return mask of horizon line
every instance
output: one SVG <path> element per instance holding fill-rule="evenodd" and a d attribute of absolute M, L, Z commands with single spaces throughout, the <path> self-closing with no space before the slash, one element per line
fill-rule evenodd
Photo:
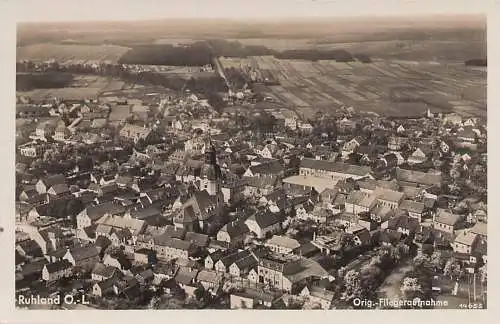
<path fill-rule="evenodd" d="M 487 12 L 466 13 L 460 12 L 455 13 L 418 13 L 404 14 L 400 13 L 396 14 L 375 14 L 371 15 L 367 14 L 355 15 L 350 14 L 337 16 L 333 15 L 326 16 L 320 15 L 288 16 L 275 16 L 235 18 L 227 17 L 192 17 L 188 16 L 140 18 L 100 19 L 70 20 L 41 20 L 17 21 L 15 25 L 40 24 L 66 24 L 71 23 L 75 24 L 96 23 L 143 23 L 177 21 L 215 21 L 240 23 L 257 22 L 272 22 L 276 23 L 281 22 L 323 22 L 330 19 L 345 20 L 348 22 L 353 18 L 357 20 L 368 19 L 406 19 L 408 20 L 422 18 L 426 19 L 453 18 L 467 17 L 487 21 Z"/>

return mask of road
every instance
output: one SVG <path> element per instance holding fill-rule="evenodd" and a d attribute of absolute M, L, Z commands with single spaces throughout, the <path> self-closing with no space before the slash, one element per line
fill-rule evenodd
<path fill-rule="evenodd" d="M 215 56 L 213 48 L 209 42 L 207 42 L 207 44 L 212 53 L 213 57 L 213 62 L 215 66 L 215 68 L 218 73 L 224 80 L 228 89 L 228 93 L 231 94 L 231 87 L 229 82 L 226 77 L 224 73 L 224 70 L 218 58 Z"/>

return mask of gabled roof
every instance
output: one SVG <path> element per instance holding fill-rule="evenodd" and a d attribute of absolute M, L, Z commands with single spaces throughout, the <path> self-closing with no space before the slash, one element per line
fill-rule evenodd
<path fill-rule="evenodd" d="M 227 232 L 230 237 L 233 238 L 238 237 L 245 234 L 249 232 L 249 230 L 247 226 L 244 222 L 245 221 L 234 221 L 224 225 L 220 230 L 222 232 Z"/>
<path fill-rule="evenodd" d="M 103 276 L 103 277 L 108 278 L 114 275 L 115 272 L 119 270 L 118 269 L 112 266 L 108 266 L 102 263 L 96 263 L 92 270 L 92 274 Z"/>
<path fill-rule="evenodd" d="M 388 189 L 378 188 L 375 191 L 376 196 L 377 194 L 378 199 L 393 202 L 398 202 L 404 197 L 404 193 L 402 192 L 392 190 Z"/>
<path fill-rule="evenodd" d="M 483 222 L 478 222 L 469 230 L 473 233 L 484 236 L 487 236 L 487 224 Z"/>
<path fill-rule="evenodd" d="M 193 269 L 186 267 L 180 267 L 177 272 L 174 278 L 175 281 L 180 284 L 184 284 L 187 285 L 192 283 L 196 277 L 199 271 L 197 269 Z"/>
<path fill-rule="evenodd" d="M 76 262 L 90 258 L 99 256 L 99 252 L 97 248 L 93 245 L 88 245 L 90 246 L 85 246 L 70 248 L 70 252 Z"/>
<path fill-rule="evenodd" d="M 108 215 L 104 217 L 99 219 L 98 223 L 104 225 L 112 227 L 116 229 L 129 229 L 131 233 L 135 236 L 141 233 L 146 223 L 142 220 L 131 218 L 121 216 L 117 216 L 108 214 Z"/>
<path fill-rule="evenodd" d="M 314 297 L 317 298 L 327 301 L 332 301 L 335 295 L 335 293 L 331 291 L 320 287 L 312 286 L 308 286 L 309 294 Z"/>
<path fill-rule="evenodd" d="M 456 237 L 454 241 L 456 243 L 458 243 L 469 246 L 472 246 L 477 237 L 477 235 L 476 234 L 469 231 L 463 230 L 465 231 L 461 231 Z"/>
<path fill-rule="evenodd" d="M 94 221 L 99 219 L 105 215 L 106 214 L 114 215 L 123 214 L 125 211 L 125 207 L 121 205 L 117 204 L 113 202 L 106 202 L 95 206 L 87 207 L 86 212 L 90 219 Z"/>
<path fill-rule="evenodd" d="M 404 215 L 400 215 L 389 219 L 388 224 L 388 228 L 391 229 L 396 230 L 399 228 L 406 229 L 410 231 L 411 232 L 416 232 L 420 225 L 420 223 L 418 219 Z"/>
<path fill-rule="evenodd" d="M 272 160 L 272 161 L 255 165 L 251 165 L 249 168 L 251 172 L 255 175 L 264 174 L 274 174 L 276 175 L 284 171 L 284 168 L 278 160 Z"/>
<path fill-rule="evenodd" d="M 70 269 L 74 266 L 67 260 L 60 260 L 62 261 L 57 261 L 53 263 L 46 264 L 45 266 L 48 272 L 51 273 L 55 273 L 69 269 Z"/>
<path fill-rule="evenodd" d="M 277 293 L 273 293 L 265 291 L 261 289 L 253 288 L 245 288 L 242 290 L 233 292 L 232 295 L 238 296 L 255 300 L 270 303 L 274 301 L 280 297 L 281 296 Z"/>
<path fill-rule="evenodd" d="M 371 168 L 366 166 L 351 165 L 351 164 L 323 160 L 319 160 L 308 158 L 302 158 L 300 166 L 302 168 L 306 168 L 341 173 L 349 175 L 364 176 L 371 172 Z"/>
<path fill-rule="evenodd" d="M 273 237 L 269 239 L 266 243 L 266 245 L 275 245 L 292 249 L 296 249 L 296 248 L 300 247 L 300 243 L 297 240 L 283 236 L 275 235 L 273 235 Z"/>
<path fill-rule="evenodd" d="M 184 240 L 190 242 L 196 246 L 201 247 L 207 247 L 209 244 L 210 239 L 208 235 L 192 232 L 187 232 L 185 236 Z"/>
<path fill-rule="evenodd" d="M 269 212 L 259 212 L 249 217 L 246 222 L 251 221 L 255 221 L 260 228 L 266 228 L 270 226 L 275 224 L 280 223 L 280 219 L 274 214 Z"/>
<path fill-rule="evenodd" d="M 403 210 L 405 210 L 412 213 L 421 213 L 424 211 L 425 207 L 424 203 L 411 200 L 403 200 L 400 205 L 399 208 Z"/>
<path fill-rule="evenodd" d="M 251 255 L 249 250 L 243 250 L 243 251 L 235 252 L 231 254 L 227 255 L 223 257 L 219 260 L 225 267 L 228 267 L 235 262 L 240 259 L 245 258 Z"/>
<path fill-rule="evenodd" d="M 250 255 L 245 257 L 237 259 L 233 264 L 239 268 L 237 269 L 243 270 L 241 269 L 246 269 L 254 267 L 258 264 L 258 262 L 254 255 Z"/>
<path fill-rule="evenodd" d="M 427 173 L 423 172 L 404 169 L 396 168 L 396 179 L 399 181 L 431 186 L 434 185 L 440 185 L 442 178 L 441 174 Z"/>
<path fill-rule="evenodd" d="M 56 195 L 58 195 L 69 192 L 69 187 L 64 183 L 60 183 L 62 184 L 55 184 L 50 187 L 49 190 L 53 190 Z"/>
<path fill-rule="evenodd" d="M 156 245 L 169 247 L 175 249 L 187 251 L 191 249 L 193 245 L 191 242 L 179 239 L 173 238 L 163 235 L 159 236 L 154 237 L 154 241 Z"/>
<path fill-rule="evenodd" d="M 208 270 L 204 269 L 197 273 L 196 280 L 199 281 L 203 282 L 216 283 L 220 282 L 222 278 L 221 274 L 216 271 L 212 270 Z"/>
<path fill-rule="evenodd" d="M 436 215 L 435 220 L 435 222 L 437 222 L 448 225 L 453 226 L 459 221 L 460 217 L 459 215 L 453 214 L 445 211 L 441 211 Z"/>
<path fill-rule="evenodd" d="M 61 174 L 57 174 L 55 175 L 50 176 L 40 179 L 40 181 L 42 181 L 44 183 L 47 188 L 49 188 L 56 184 L 62 184 L 66 182 L 66 178 Z"/>
<path fill-rule="evenodd" d="M 263 175 L 265 176 L 253 177 L 243 177 L 244 183 L 245 181 L 246 186 L 254 187 L 263 189 L 271 187 L 271 188 L 275 186 L 276 185 L 278 181 L 278 177 L 275 175 Z"/>
<path fill-rule="evenodd" d="M 143 220 L 147 218 L 159 215 L 161 215 L 161 211 L 156 207 L 155 206 L 151 206 L 147 208 L 143 208 L 135 210 L 130 213 L 132 217 L 141 220 Z"/>

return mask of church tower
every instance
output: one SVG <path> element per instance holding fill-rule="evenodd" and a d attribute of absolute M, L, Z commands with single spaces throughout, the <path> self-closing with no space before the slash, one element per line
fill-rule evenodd
<path fill-rule="evenodd" d="M 210 196 L 215 196 L 220 193 L 221 171 L 219 166 L 217 163 L 217 159 L 215 147 L 210 139 L 205 145 L 204 159 L 205 161 L 200 177 L 200 190 L 206 190 Z"/>

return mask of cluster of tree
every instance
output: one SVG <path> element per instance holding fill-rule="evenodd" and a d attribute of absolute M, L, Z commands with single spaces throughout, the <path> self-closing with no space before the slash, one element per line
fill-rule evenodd
<path fill-rule="evenodd" d="M 212 51 L 206 42 L 200 41 L 184 46 L 176 46 L 169 44 L 164 44 L 142 45 L 133 47 L 119 59 L 119 63 L 124 64 L 160 65 L 183 66 L 201 66 L 211 64 L 212 56 Z"/>
<path fill-rule="evenodd" d="M 206 75 L 194 77 L 189 78 L 185 84 L 185 88 L 197 93 L 205 93 L 205 94 L 217 92 L 224 92 L 228 91 L 226 84 L 223 78 L 216 74 L 209 74 L 211 75 Z"/>
<path fill-rule="evenodd" d="M 197 308 L 206 308 L 213 300 L 213 298 L 210 292 L 204 288 L 205 287 L 200 284 L 199 283 L 194 291 L 195 304 Z"/>
<path fill-rule="evenodd" d="M 269 55 L 273 55 L 277 54 L 277 52 L 264 46 L 258 45 L 244 45 L 240 42 L 236 41 L 229 41 L 221 39 L 213 39 L 208 41 L 209 44 L 215 56 L 236 57 L 260 56 Z"/>
<path fill-rule="evenodd" d="M 434 266 L 441 266 L 443 261 L 439 253 L 434 253 L 430 255 L 424 253 L 414 258 L 414 268 L 410 271 L 406 273 L 405 277 L 402 281 L 400 290 L 403 296 L 407 300 L 414 300 L 427 301 L 432 299 L 432 280 L 434 273 Z M 403 308 L 429 308 L 425 304 L 419 305 L 418 303 L 413 305 L 407 305 Z"/>
<path fill-rule="evenodd" d="M 42 89 L 63 88 L 68 86 L 74 79 L 72 75 L 68 73 L 48 72 L 41 73 L 18 73 L 16 76 L 16 89 L 19 91 L 28 91 L 34 89 Z"/>
<path fill-rule="evenodd" d="M 369 264 L 363 267 L 360 271 L 350 270 L 346 272 L 345 267 L 338 270 L 338 282 L 337 291 L 340 295 L 342 300 L 351 305 L 354 299 L 375 300 L 377 297 L 377 289 L 394 268 L 409 256 L 410 252 L 410 247 L 403 242 L 395 246 L 385 247 L 381 248 L 376 256 L 372 258 Z"/>
<path fill-rule="evenodd" d="M 345 50 L 342 49 L 338 50 L 329 50 L 307 49 L 302 49 L 298 50 L 286 50 L 275 54 L 275 57 L 281 59 L 297 59 L 314 61 L 323 60 L 335 60 L 339 62 L 351 62 L 355 60 L 353 55 Z"/>
<path fill-rule="evenodd" d="M 275 117 L 271 114 L 267 112 L 263 111 L 258 114 L 258 115 L 251 117 L 250 125 L 251 129 L 257 130 L 261 133 L 264 133 L 273 132 L 274 129 L 277 123 L 277 121 Z"/>
<path fill-rule="evenodd" d="M 224 68 L 224 73 L 228 81 L 234 89 L 241 89 L 247 84 L 251 81 L 246 78 L 246 77 L 240 70 L 233 67 L 229 67 L 231 68 Z"/>

